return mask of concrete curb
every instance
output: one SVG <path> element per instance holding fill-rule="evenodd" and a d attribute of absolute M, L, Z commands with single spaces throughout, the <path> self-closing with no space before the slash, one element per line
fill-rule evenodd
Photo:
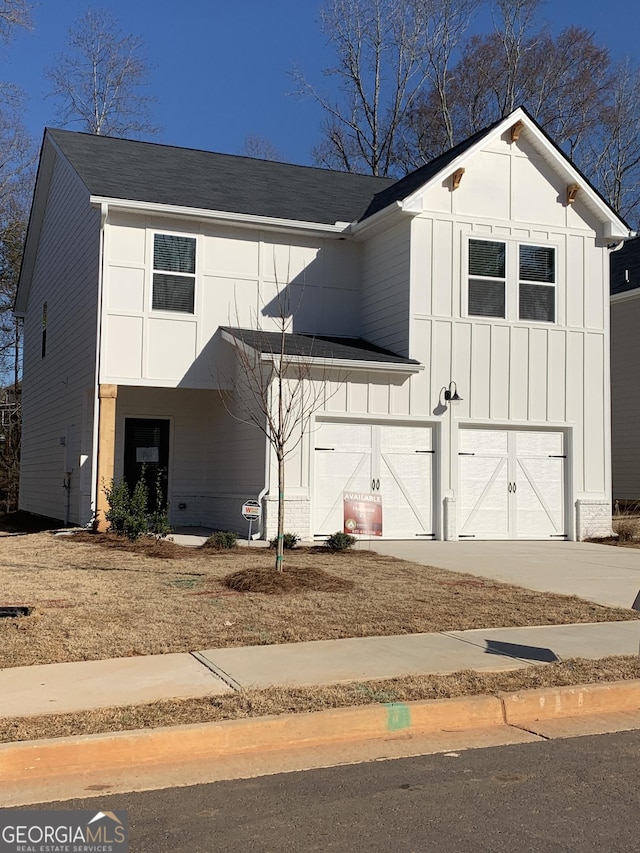
<path fill-rule="evenodd" d="M 2 786 L 21 785 L 73 777 L 86 772 L 143 769 L 254 753 L 381 740 L 417 737 L 424 734 L 504 727 L 526 727 L 526 722 L 636 710 L 640 709 L 640 680 L 531 690 L 493 696 L 483 695 L 444 700 L 431 700 L 345 708 L 302 714 L 292 714 L 115 733 L 4 744 L 0 744 L 0 778 Z"/>

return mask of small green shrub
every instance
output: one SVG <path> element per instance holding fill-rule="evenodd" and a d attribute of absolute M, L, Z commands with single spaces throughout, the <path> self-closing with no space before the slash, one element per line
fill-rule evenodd
<path fill-rule="evenodd" d="M 300 535 L 293 533 L 283 533 L 283 548 L 286 550 L 291 550 L 295 548 L 300 540 Z M 277 548 L 278 540 L 277 536 L 269 541 L 269 546 L 274 549 Z"/>
<path fill-rule="evenodd" d="M 163 502 L 160 473 L 156 482 L 156 510 L 149 512 L 149 495 L 144 466 L 132 493 L 124 480 L 116 481 L 112 480 L 110 486 L 104 488 L 109 508 L 105 514 L 105 518 L 108 523 L 110 531 L 134 541 L 147 532 L 151 532 L 160 539 L 172 531 Z"/>
<path fill-rule="evenodd" d="M 232 549 L 237 546 L 238 536 L 235 532 L 225 531 L 214 531 L 208 538 L 202 547 L 217 549 L 216 550 Z"/>
<path fill-rule="evenodd" d="M 355 545 L 357 540 L 354 536 L 338 531 L 328 537 L 325 543 L 327 548 L 332 551 L 343 551 L 351 548 Z"/>

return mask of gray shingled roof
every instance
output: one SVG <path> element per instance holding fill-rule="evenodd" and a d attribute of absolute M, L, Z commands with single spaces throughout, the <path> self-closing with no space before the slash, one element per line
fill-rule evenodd
<path fill-rule="evenodd" d="M 421 364 L 417 360 L 402 357 L 359 338 L 348 338 L 290 333 L 285 336 L 285 355 L 327 360 L 338 359 L 388 364 L 417 366 Z M 258 352 L 279 355 L 281 350 L 281 333 L 229 327 L 221 327 L 222 330 Z"/>
<path fill-rule="evenodd" d="M 610 257 L 610 289 L 612 295 L 629 291 L 640 287 L 640 236 L 628 242 L 619 250 L 612 253 Z"/>
<path fill-rule="evenodd" d="M 150 143 L 112 138 L 49 128 L 48 133 L 77 172 L 92 195 L 105 197 L 327 224 L 357 221 L 375 196 L 395 182 L 391 179 L 361 175 Z"/>

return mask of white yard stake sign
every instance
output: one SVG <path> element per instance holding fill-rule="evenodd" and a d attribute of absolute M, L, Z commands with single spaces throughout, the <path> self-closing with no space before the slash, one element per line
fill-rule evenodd
<path fill-rule="evenodd" d="M 261 515 L 261 506 L 256 500 L 247 500 L 242 506 L 242 515 L 249 522 L 248 539 L 248 544 L 250 547 L 251 541 L 252 525 L 254 521 L 260 521 Z"/>

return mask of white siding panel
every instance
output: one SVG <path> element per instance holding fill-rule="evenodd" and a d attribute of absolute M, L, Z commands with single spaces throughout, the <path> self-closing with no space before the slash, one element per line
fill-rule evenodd
<path fill-rule="evenodd" d="M 574 327 L 582 327 L 584 323 L 584 302 L 585 298 L 584 277 L 584 240 L 581 236 L 569 235 L 567 239 L 566 279 L 568 283 L 566 289 L 566 300 L 567 310 L 566 317 L 568 325 Z"/>
<path fill-rule="evenodd" d="M 411 258 L 412 304 L 412 313 L 420 315 L 430 314 L 432 310 L 432 284 L 433 220 L 429 218 L 417 217 L 412 224 Z"/>
<path fill-rule="evenodd" d="M 544 223 L 550 225 L 565 225 L 565 207 L 561 200 L 566 190 L 566 185 L 560 178 L 541 158 L 533 154 L 530 159 L 526 157 L 515 157 L 513 162 L 514 176 L 514 219 L 521 222 Z"/>
<path fill-rule="evenodd" d="M 491 397 L 490 389 L 491 339 L 491 326 L 478 323 L 473 325 L 472 336 L 472 378 L 471 417 L 485 419 L 490 417 L 490 410 L 489 406 Z"/>
<path fill-rule="evenodd" d="M 529 332 L 528 328 L 513 327 L 511 333 L 511 361 L 512 367 L 510 379 L 510 418 L 516 420 L 527 420 L 529 416 L 528 402 L 529 398 L 530 365 L 529 358 Z"/>
<path fill-rule="evenodd" d="M 470 417 L 471 405 L 472 371 L 472 349 L 471 345 L 473 324 L 469 322 L 465 323 L 455 323 L 454 331 L 455 335 L 455 344 L 453 357 L 452 378 L 457 384 L 463 401 L 456 406 L 456 416 L 461 417 Z"/>
<path fill-rule="evenodd" d="M 547 421 L 547 403 L 548 381 L 547 356 L 547 333 L 546 329 L 532 328 L 529 337 L 529 363 L 532 367 L 529 378 L 529 419 L 536 422 Z"/>
<path fill-rule="evenodd" d="M 553 329 L 548 332 L 548 419 L 552 422 L 560 423 L 566 419 L 565 408 L 566 395 L 565 390 L 567 381 L 566 366 L 566 333 L 562 330 Z"/>
<path fill-rule="evenodd" d="M 130 264 L 143 266 L 146 262 L 147 257 L 146 240 L 146 231 L 142 220 L 137 221 L 131 217 L 125 218 L 118 217 L 119 227 L 110 228 L 109 241 L 109 259 L 120 264 Z"/>
<path fill-rule="evenodd" d="M 490 387 L 491 401 L 490 414 L 491 418 L 505 420 L 509 418 L 509 394 L 510 358 L 510 328 L 503 326 L 496 325 L 492 327 L 491 344 L 491 374 Z"/>
<path fill-rule="evenodd" d="M 433 243 L 434 247 L 433 262 L 433 313 L 437 316 L 451 316 L 453 309 L 453 223 L 448 221 L 436 220 L 434 226 Z"/>
<path fill-rule="evenodd" d="M 196 350 L 196 324 L 191 322 L 177 321 L 154 318 L 149 321 L 147 329 L 147 354 L 148 362 L 145 375 L 150 379 L 171 379 L 179 382 L 187 373 L 195 360 Z"/>
<path fill-rule="evenodd" d="M 605 445 L 605 417 L 606 417 L 604 397 L 600 390 L 604 385 L 604 336 L 596 334 L 585 334 L 585 356 L 584 360 L 585 380 L 584 423 L 585 458 L 585 491 L 601 493 L 608 490 L 605 480 L 605 460 L 607 451 Z"/>
<path fill-rule="evenodd" d="M 116 315 L 111 315 L 108 319 L 107 333 L 113 342 L 119 342 L 119 346 L 112 346 L 108 348 L 104 368 L 105 373 L 110 377 L 117 377 L 119 381 L 126 379 L 139 379 L 142 375 L 143 331 L 143 323 L 142 318 Z"/>
<path fill-rule="evenodd" d="M 584 276 L 585 319 L 584 324 L 587 329 L 604 329 L 605 298 L 608 302 L 608 296 L 603 287 L 603 262 L 602 251 L 596 247 L 593 239 L 589 240 L 585 239 L 584 244 L 585 257 Z"/>
<path fill-rule="evenodd" d="M 107 307 L 109 311 L 123 311 L 140 313 L 144 310 L 145 302 L 145 270 L 129 267 L 119 267 L 111 265 L 109 269 L 105 287 Z"/>
<path fill-rule="evenodd" d="M 227 273 L 235 276 L 257 277 L 259 273 L 259 244 L 256 240 L 254 235 L 246 236 L 237 231 L 233 232 L 233 236 L 225 236 L 223 232 L 212 232 L 207 229 L 204 233 L 203 272 L 214 275 L 223 273 Z"/>
<path fill-rule="evenodd" d="M 456 214 L 483 218 L 508 219 L 510 214 L 510 165 L 511 159 L 506 149 L 504 153 L 481 151 L 475 156 L 463 175 L 459 188 L 452 193 L 453 201 L 453 209 Z"/>
<path fill-rule="evenodd" d="M 585 382 L 592 379 L 585 375 L 585 361 L 584 334 L 580 332 L 567 332 L 567 373 L 566 396 L 566 421 L 578 425 L 573 434 L 573 457 L 575 461 L 574 475 L 577 491 L 583 491 L 585 487 L 584 482 L 585 472 L 584 443 L 583 439 Z M 596 393 L 602 394 L 601 389 L 596 389 Z"/>

